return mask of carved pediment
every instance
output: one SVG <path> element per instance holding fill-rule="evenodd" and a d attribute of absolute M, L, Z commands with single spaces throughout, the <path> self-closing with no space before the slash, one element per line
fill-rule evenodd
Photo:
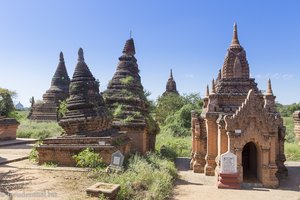
<path fill-rule="evenodd" d="M 235 132 L 235 130 L 240 130 L 243 132 L 267 133 L 271 133 L 277 132 L 281 119 L 279 116 L 273 114 L 269 114 L 267 109 L 264 106 L 264 100 L 262 95 L 256 94 L 253 90 L 249 90 L 247 97 L 242 105 L 239 107 L 234 115 L 227 115 L 224 117 L 225 123 L 225 129 L 230 132 Z"/>

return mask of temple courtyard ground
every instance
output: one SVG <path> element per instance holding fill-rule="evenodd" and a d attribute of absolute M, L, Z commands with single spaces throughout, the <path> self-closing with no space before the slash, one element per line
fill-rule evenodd
<path fill-rule="evenodd" d="M 95 183 L 89 176 L 88 170 L 78 168 L 42 166 L 34 165 L 26 158 L 32 147 L 32 143 L 25 143 L 21 143 L 8 145 L 0 146 L 0 200 L 4 199 L 37 200 L 37 199 L 50 200 L 65 200 L 98 199 L 96 198 L 88 197 L 85 192 L 86 188 Z M 178 169 L 179 177 L 175 182 L 175 186 L 172 195 L 171 200 L 191 200 L 195 199 L 224 200 L 237 200 L 241 199 L 262 200 L 279 200 L 283 199 L 290 200 L 300 200 L 300 162 L 285 162 L 289 171 L 289 176 L 285 179 L 281 181 L 281 186 L 277 189 L 271 189 L 260 187 L 248 187 L 239 190 L 221 189 L 216 189 L 216 181 L 215 177 L 209 177 L 202 174 L 196 174 L 189 170 L 189 158 L 177 158 L 176 165 Z"/>

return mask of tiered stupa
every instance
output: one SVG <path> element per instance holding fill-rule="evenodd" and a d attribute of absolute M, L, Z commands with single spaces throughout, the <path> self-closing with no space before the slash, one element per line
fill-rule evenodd
<path fill-rule="evenodd" d="M 170 75 L 170 76 L 167 82 L 166 87 L 166 91 L 162 94 L 165 95 L 170 94 L 174 94 L 179 95 L 179 94 L 176 87 L 176 83 L 173 77 L 172 69 L 171 68 Z"/>
<path fill-rule="evenodd" d="M 64 60 L 63 54 L 61 51 L 60 56 L 59 63 L 56 70 L 51 82 L 51 87 L 46 92 L 43 96 L 43 101 L 40 103 L 38 102 L 32 105 L 32 112 L 29 117 L 29 119 L 33 120 L 42 121 L 58 121 L 59 118 L 58 113 L 58 107 L 60 102 L 66 100 L 69 96 L 69 89 L 70 79 L 67 72 Z"/>
<path fill-rule="evenodd" d="M 41 146 L 37 148 L 39 153 L 39 164 L 50 161 L 63 165 L 71 166 L 76 164 L 72 156 L 78 153 L 88 147 L 90 147 L 100 154 L 106 164 L 109 164 L 111 160 L 111 154 L 118 150 L 119 150 L 126 156 L 130 150 L 130 141 L 125 133 L 111 128 L 111 117 L 108 113 L 108 110 L 105 106 L 104 101 L 99 92 L 99 83 L 95 80 L 84 60 L 83 51 L 80 47 L 78 54 L 78 62 L 69 87 L 70 96 L 67 101 L 67 111 L 64 117 L 59 121 L 59 125 L 65 130 L 66 135 L 64 136 L 53 139 L 46 139 Z"/>
<path fill-rule="evenodd" d="M 242 183 L 255 182 L 259 182 L 265 186 L 270 187 L 278 187 L 280 175 L 285 175 L 287 171 L 284 165 L 285 158 L 284 151 L 284 145 L 285 129 L 283 121 L 275 107 L 275 97 L 273 94 L 270 81 L 268 81 L 268 88 L 265 96 L 260 92 L 254 79 L 249 77 L 249 66 L 246 57 L 246 52 L 240 44 L 238 39 L 237 28 L 235 23 L 232 41 L 228 49 L 222 69 L 219 73 L 218 78 L 212 81 L 212 87 L 210 93 L 207 87 L 207 94 L 204 100 L 204 108 L 201 117 L 192 112 L 192 124 L 193 142 L 191 168 L 198 173 L 205 173 L 205 175 L 214 175 L 218 176 L 218 187 L 225 188 L 239 188 Z"/>
<path fill-rule="evenodd" d="M 108 111 L 104 104 L 104 101 L 102 97 L 99 92 L 99 84 L 93 76 L 89 69 L 84 60 L 83 51 L 80 47 L 78 54 L 78 62 L 70 84 L 70 96 L 67 102 L 67 111 L 64 117 L 59 121 L 59 125 L 64 129 L 67 135 L 75 135 L 98 136 L 102 136 L 105 134 L 106 130 L 110 130 L 111 126 L 111 118 L 108 113 Z"/>
<path fill-rule="evenodd" d="M 106 91 L 104 91 L 104 98 L 106 103 L 113 113 L 113 127 L 120 129 L 122 131 L 127 131 L 128 136 L 132 139 L 132 151 L 137 152 L 144 153 L 151 150 L 154 150 L 155 146 L 155 141 L 156 135 L 159 130 L 157 125 L 149 114 L 148 107 L 149 106 L 146 98 L 144 94 L 143 87 L 141 83 L 137 61 L 135 57 L 135 50 L 134 41 L 131 37 L 126 43 L 123 51 L 123 55 L 119 57 L 119 62 L 115 73 L 112 79 L 109 83 Z"/>
<path fill-rule="evenodd" d="M 298 110 L 293 113 L 294 125 L 294 132 L 299 146 L 300 144 L 300 110 Z"/>

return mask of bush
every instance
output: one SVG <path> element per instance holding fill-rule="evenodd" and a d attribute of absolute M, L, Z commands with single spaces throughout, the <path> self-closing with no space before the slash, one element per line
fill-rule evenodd
<path fill-rule="evenodd" d="M 16 95 L 16 93 L 3 88 L 0 88 L 0 115 L 4 116 L 8 116 L 9 114 L 15 110 L 14 105 L 12 99 L 12 97 Z"/>
<path fill-rule="evenodd" d="M 86 148 L 85 150 L 81 151 L 78 155 L 74 155 L 73 158 L 76 162 L 78 167 L 86 167 L 95 168 L 100 167 L 100 168 L 104 166 L 104 165 L 103 161 L 99 153 L 95 153 L 93 149 L 91 148 Z"/>
<path fill-rule="evenodd" d="M 41 143 L 39 140 L 38 143 L 37 141 L 30 152 L 29 156 L 29 160 L 32 162 L 37 163 L 39 159 L 38 151 L 37 151 L 36 147 L 40 145 Z"/>
<path fill-rule="evenodd" d="M 97 181 L 113 183 L 120 184 L 121 186 L 120 190 L 116 198 L 120 200 L 129 199 L 151 199 L 160 200 L 168 198 L 172 188 L 174 177 L 175 179 L 177 175 L 177 171 L 173 162 L 166 160 L 160 156 L 151 152 L 144 157 L 138 155 L 134 155 L 128 160 L 127 170 L 120 174 L 107 174 L 103 172 L 98 172 L 94 175 Z"/>
<path fill-rule="evenodd" d="M 170 159 L 175 160 L 176 157 L 190 157 L 191 151 L 191 135 L 183 137 L 174 137 L 173 133 L 169 132 L 164 129 L 162 129 L 160 134 L 157 135 L 156 144 L 156 149 L 159 153 L 160 151 L 162 155 L 163 156 Z"/>

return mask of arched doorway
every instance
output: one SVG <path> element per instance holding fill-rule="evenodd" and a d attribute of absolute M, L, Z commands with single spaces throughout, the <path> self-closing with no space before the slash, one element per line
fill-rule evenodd
<path fill-rule="evenodd" d="M 242 158 L 243 174 L 243 178 L 244 182 L 256 182 L 257 180 L 257 152 L 256 145 L 252 142 L 248 142 L 244 147 L 242 153 Z"/>

